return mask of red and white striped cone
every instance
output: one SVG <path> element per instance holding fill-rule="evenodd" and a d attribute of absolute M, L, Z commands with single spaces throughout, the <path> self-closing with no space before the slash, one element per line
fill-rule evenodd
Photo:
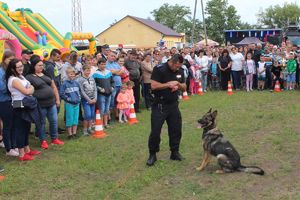
<path fill-rule="evenodd" d="M 95 128 L 94 135 L 93 133 L 92 137 L 101 139 L 102 138 L 106 137 L 107 135 L 104 131 L 103 127 L 100 113 L 98 109 L 97 108 L 96 115 Z"/>
<path fill-rule="evenodd" d="M 138 123 L 138 122 L 135 111 L 134 106 L 134 104 L 131 104 L 130 107 L 130 112 L 128 122 L 129 126 L 130 125 L 137 123 Z"/>

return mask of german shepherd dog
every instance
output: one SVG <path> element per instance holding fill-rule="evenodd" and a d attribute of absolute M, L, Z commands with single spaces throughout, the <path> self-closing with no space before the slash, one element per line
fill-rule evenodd
<path fill-rule="evenodd" d="M 207 166 L 210 161 L 212 155 L 213 156 L 217 157 L 218 163 L 222 169 L 215 172 L 217 173 L 229 173 L 238 171 L 239 172 L 244 172 L 251 173 L 259 175 L 264 175 L 264 171 L 260 168 L 255 166 L 243 166 L 240 161 L 240 155 L 230 142 L 224 138 L 220 130 L 216 126 L 217 109 L 213 113 L 211 108 L 202 118 L 198 120 L 198 128 L 202 128 L 203 130 L 202 138 L 203 144 L 204 153 L 203 160 L 200 166 L 195 169 L 201 172 Z"/>

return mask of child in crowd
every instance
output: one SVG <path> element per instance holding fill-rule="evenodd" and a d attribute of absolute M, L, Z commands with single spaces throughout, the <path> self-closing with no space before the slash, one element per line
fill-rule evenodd
<path fill-rule="evenodd" d="M 256 67 L 255 62 L 252 58 L 252 53 L 249 52 L 248 54 L 247 52 L 246 59 L 244 67 L 244 73 L 246 76 L 246 88 L 247 92 L 254 90 L 252 89 L 253 83 L 253 74 L 255 74 L 255 71 Z"/>
<path fill-rule="evenodd" d="M 122 123 L 123 123 L 123 119 L 122 121 L 123 118 L 125 122 L 127 122 L 127 118 L 126 114 L 130 108 L 130 97 L 128 92 L 127 91 L 127 84 L 125 83 L 123 83 L 120 91 L 117 97 L 117 107 L 119 110 L 119 122 Z"/>
<path fill-rule="evenodd" d="M 288 71 L 287 78 L 287 90 L 294 90 L 295 86 L 296 78 L 296 70 L 297 64 L 295 58 L 294 59 L 294 54 L 291 53 L 288 57 L 287 68 L 287 73 Z"/>
<path fill-rule="evenodd" d="M 264 88 L 266 76 L 266 66 L 264 58 L 264 56 L 260 56 L 260 61 L 258 63 L 258 68 L 257 72 L 259 73 L 257 73 L 258 79 L 258 90 L 263 90 Z"/>
<path fill-rule="evenodd" d="M 129 96 L 130 101 L 129 102 L 130 105 L 135 103 L 134 95 L 133 92 L 134 82 L 132 81 L 128 81 L 127 84 L 127 92 Z"/>
<path fill-rule="evenodd" d="M 127 83 L 129 80 L 129 71 L 124 67 L 125 59 L 123 57 L 119 57 L 117 60 L 118 64 L 121 66 L 121 70 L 124 72 L 120 75 L 121 77 L 122 83 Z"/>
<path fill-rule="evenodd" d="M 81 103 L 83 107 L 84 112 L 83 131 L 83 135 L 88 135 L 93 133 L 92 129 L 92 125 L 93 121 L 95 118 L 95 105 L 97 101 L 97 90 L 95 80 L 90 76 L 91 72 L 91 67 L 87 65 L 83 65 L 83 73 L 77 80 L 80 86 L 80 90 L 82 98 Z"/>
<path fill-rule="evenodd" d="M 95 80 L 97 89 L 97 95 L 98 93 L 97 100 L 98 107 L 100 110 L 101 115 L 103 122 L 103 124 L 105 128 L 110 128 L 108 124 L 109 110 L 110 103 L 111 101 L 112 91 L 114 90 L 113 85 L 113 77 L 112 72 L 106 69 L 106 61 L 104 58 L 100 58 L 97 63 L 98 69 L 94 75 L 92 76 Z"/>
<path fill-rule="evenodd" d="M 60 89 L 60 94 L 61 98 L 65 101 L 66 121 L 66 125 L 68 133 L 68 139 L 71 139 L 76 137 L 77 129 L 79 114 L 79 109 L 81 98 L 80 91 L 80 87 L 79 83 L 74 80 L 76 76 L 74 67 L 67 67 L 66 72 L 67 76 L 67 80 L 64 81 Z"/>
<path fill-rule="evenodd" d="M 190 86 L 189 84 L 190 88 L 189 90 L 191 94 L 192 95 L 197 94 L 196 86 L 195 81 L 196 70 L 197 66 L 196 66 L 194 61 L 190 62 L 191 66 L 189 70 L 190 74 Z"/>
<path fill-rule="evenodd" d="M 273 88 L 274 90 L 277 81 L 279 81 L 280 85 L 280 88 L 283 89 L 283 82 L 281 76 L 282 78 L 282 72 L 281 74 L 282 69 L 280 65 L 279 60 L 275 60 L 274 62 L 274 66 L 272 67 L 271 71 L 273 78 Z"/>
<path fill-rule="evenodd" d="M 213 55 L 210 67 L 211 83 L 212 89 L 213 89 L 217 90 L 219 87 L 218 69 L 218 60 L 216 55 L 214 53 Z"/>

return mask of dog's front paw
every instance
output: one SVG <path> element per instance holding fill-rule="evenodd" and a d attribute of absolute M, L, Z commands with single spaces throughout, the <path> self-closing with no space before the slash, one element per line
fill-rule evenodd
<path fill-rule="evenodd" d="M 216 173 L 219 174 L 224 174 L 224 171 L 222 170 L 216 170 Z"/>
<path fill-rule="evenodd" d="M 202 167 L 197 167 L 196 170 L 199 171 L 203 171 L 204 168 Z"/>

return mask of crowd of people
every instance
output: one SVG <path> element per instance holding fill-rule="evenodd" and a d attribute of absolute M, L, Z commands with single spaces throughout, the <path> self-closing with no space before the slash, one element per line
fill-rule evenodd
<path fill-rule="evenodd" d="M 300 55 L 298 47 L 287 41 L 278 46 L 267 43 L 263 46 L 259 44 L 252 44 L 240 47 L 231 46 L 221 47 L 206 47 L 202 48 L 197 46 L 185 47 L 179 50 L 175 47 L 139 50 L 141 49 L 134 49 L 126 51 L 122 49 L 111 50 L 108 45 L 104 45 L 101 50 L 94 55 L 80 55 L 75 51 L 71 51 L 68 56 L 61 56 L 61 52 L 57 49 L 53 49 L 48 60 L 45 61 L 28 49 L 22 51 L 22 60 L 17 59 L 12 51 L 5 51 L 1 62 L 0 73 L 0 146 L 5 148 L 7 156 L 17 156 L 21 162 L 31 160 L 42 152 L 29 148 L 29 134 L 32 129 L 30 124 L 35 124 L 35 134 L 40 140 L 41 149 L 48 149 L 47 132 L 51 140 L 51 144 L 58 145 L 65 145 L 59 138 L 59 133 L 65 130 L 58 126 L 58 113 L 63 112 L 68 139 L 78 138 L 77 128 L 79 121 L 83 122 L 83 135 L 92 135 L 95 116 L 95 109 L 99 109 L 105 128 L 110 128 L 113 121 L 121 123 L 127 122 L 128 118 L 130 105 L 134 104 L 135 112 L 140 113 L 140 100 L 142 95 L 146 109 L 150 111 L 153 98 L 151 87 L 151 77 L 154 67 L 167 62 L 174 54 L 180 54 L 184 59 L 182 67 L 188 94 L 192 95 L 198 93 L 200 82 L 204 92 L 215 90 L 227 90 L 228 81 L 232 80 L 234 90 L 244 90 L 249 92 L 255 89 L 262 90 L 273 90 L 276 81 L 280 81 L 281 89 L 293 91 L 299 82 L 299 61 Z M 46 128 L 46 119 L 49 123 L 49 129 Z M 63 99 L 64 107 L 60 106 Z"/>

